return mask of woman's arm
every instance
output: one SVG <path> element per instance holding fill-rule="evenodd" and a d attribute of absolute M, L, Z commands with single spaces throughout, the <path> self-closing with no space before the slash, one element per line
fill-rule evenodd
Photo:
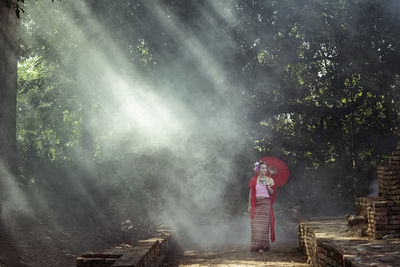
<path fill-rule="evenodd" d="M 266 187 L 268 188 L 268 191 L 271 196 L 274 192 L 271 186 Z"/>
<path fill-rule="evenodd" d="M 272 187 L 274 184 L 274 180 L 272 178 L 268 178 L 269 180 L 269 182 L 267 188 L 270 195 L 272 195 L 274 192 L 272 188 Z"/>

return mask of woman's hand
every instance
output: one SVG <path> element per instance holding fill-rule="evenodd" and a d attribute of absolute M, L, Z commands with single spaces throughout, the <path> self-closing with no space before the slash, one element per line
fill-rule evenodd
<path fill-rule="evenodd" d="M 271 186 L 272 185 L 267 185 L 267 187 L 269 194 L 273 194 L 273 190 Z"/>
<path fill-rule="evenodd" d="M 248 205 L 248 212 L 251 212 L 251 205 Z"/>

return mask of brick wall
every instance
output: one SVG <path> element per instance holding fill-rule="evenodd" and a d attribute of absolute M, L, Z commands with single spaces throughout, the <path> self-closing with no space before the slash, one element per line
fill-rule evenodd
<path fill-rule="evenodd" d="M 400 144 L 399 142 L 396 148 L 392 153 L 389 160 L 389 164 L 392 166 L 400 166 Z"/>
<path fill-rule="evenodd" d="M 360 215 L 364 217 L 368 223 L 368 228 L 367 232 L 370 237 L 378 239 L 387 236 L 385 235 L 390 235 L 394 237 L 400 236 L 400 201 L 381 200 L 377 198 L 356 198 L 356 205 L 357 215 Z"/>
<path fill-rule="evenodd" d="M 377 239 L 390 235 L 396 236 L 400 234 L 400 201 L 376 201 L 374 202 L 369 202 L 367 208 L 368 234 L 373 238 L 377 238 Z"/>
<path fill-rule="evenodd" d="M 356 198 L 355 200 L 356 214 L 363 216 L 367 221 L 368 216 L 367 215 L 367 209 L 368 203 L 373 202 L 377 200 L 377 197 L 359 197 L 361 198 Z"/>
<path fill-rule="evenodd" d="M 358 266 L 351 263 L 352 255 L 346 255 L 345 251 L 341 248 L 342 244 L 338 243 L 335 237 L 332 233 L 336 231 L 335 227 L 342 227 L 348 225 L 343 218 L 339 219 L 339 220 L 333 217 L 328 219 L 318 218 L 310 219 L 310 221 L 304 221 L 299 223 L 299 233 L 298 231 L 300 249 L 304 251 L 307 258 L 307 262 L 312 266 L 319 266 L 323 267 L 330 266 Z M 344 238 L 340 236 L 339 240 L 344 240 Z"/>
<path fill-rule="evenodd" d="M 370 237 L 377 239 L 387 236 L 398 237 L 400 236 L 400 142 L 389 158 L 389 165 L 383 166 L 379 166 L 377 169 L 379 192 L 379 196 L 375 197 L 366 197 L 356 198 L 355 202 L 357 215 L 363 216 L 368 223 L 368 228 L 367 232 Z"/>
<path fill-rule="evenodd" d="M 76 259 L 77 267 L 129 267 L 155 266 L 159 266 L 168 258 L 178 256 L 182 253 L 181 249 L 171 237 L 171 232 L 169 228 L 163 227 L 158 230 L 158 235 L 154 238 L 139 241 L 134 247 L 123 249 L 112 249 L 101 251 L 84 253 Z"/>
<path fill-rule="evenodd" d="M 400 200 L 400 165 L 390 165 L 388 166 L 379 166 L 377 170 L 378 178 L 379 192 L 379 196 L 380 196 L 388 200 Z M 396 163 L 397 164 L 397 160 Z"/>
<path fill-rule="evenodd" d="M 400 200 L 400 142 L 396 148 L 391 154 L 389 158 L 389 165 L 385 166 L 378 166 L 377 170 L 379 189 L 379 196 L 387 200 Z"/>
<path fill-rule="evenodd" d="M 400 240 L 395 238 L 384 240 L 376 240 L 364 237 L 360 237 L 354 234 L 344 218 L 330 217 L 332 218 L 311 218 L 305 219 L 299 223 L 299 239 L 300 247 L 305 253 L 308 263 L 312 266 L 325 267 L 329 266 L 336 267 L 345 267 L 349 266 L 353 267 L 376 266 L 386 267 L 399 266 L 400 258 Z"/>

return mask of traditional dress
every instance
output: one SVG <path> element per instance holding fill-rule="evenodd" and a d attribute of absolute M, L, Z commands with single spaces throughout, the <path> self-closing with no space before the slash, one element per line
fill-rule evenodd
<path fill-rule="evenodd" d="M 251 189 L 251 213 L 250 217 L 251 233 L 251 251 L 257 251 L 260 249 L 265 250 L 263 251 L 269 250 L 270 245 L 269 242 L 269 233 L 271 229 L 271 241 L 274 242 L 275 240 L 274 224 L 273 203 L 275 199 L 276 195 L 276 190 L 275 185 L 271 186 L 273 190 L 273 194 L 268 194 L 268 197 L 256 198 L 257 186 L 259 190 L 266 190 L 266 186 L 264 185 L 257 184 L 257 176 L 254 176 L 250 181 L 249 186 Z M 259 186 L 265 186 L 263 188 Z"/>

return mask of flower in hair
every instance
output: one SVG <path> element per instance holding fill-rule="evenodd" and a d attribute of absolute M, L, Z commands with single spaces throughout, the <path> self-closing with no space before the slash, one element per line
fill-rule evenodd
<path fill-rule="evenodd" d="M 260 164 L 258 161 L 254 163 L 254 168 L 252 169 L 256 172 L 260 171 L 259 170 L 259 166 Z"/>

